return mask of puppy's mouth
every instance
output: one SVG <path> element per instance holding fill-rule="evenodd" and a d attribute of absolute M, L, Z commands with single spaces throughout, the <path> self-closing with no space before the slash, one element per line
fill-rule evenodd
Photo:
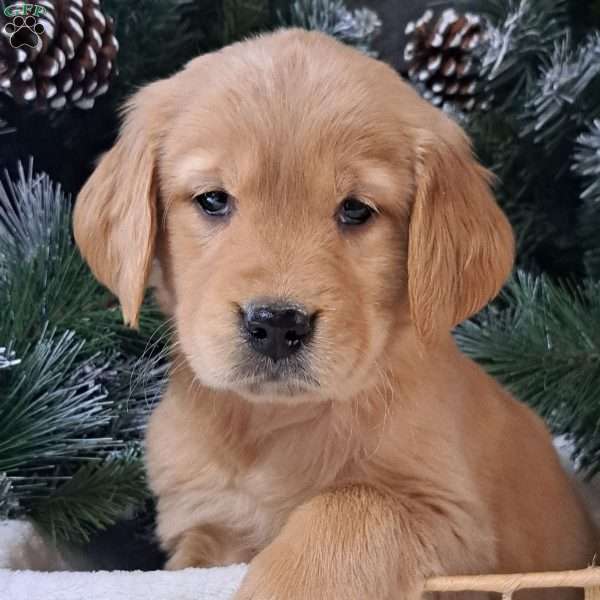
<path fill-rule="evenodd" d="M 299 359 L 276 361 L 266 358 L 243 360 L 234 370 L 234 384 L 242 390 L 254 395 L 279 395 L 289 397 L 314 391 L 320 387 L 319 381 Z"/>

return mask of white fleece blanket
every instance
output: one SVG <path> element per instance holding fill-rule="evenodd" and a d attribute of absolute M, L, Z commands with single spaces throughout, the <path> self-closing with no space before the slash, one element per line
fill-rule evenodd
<path fill-rule="evenodd" d="M 230 600 L 237 589 L 246 570 L 246 565 L 207 569 L 188 569 L 176 572 L 158 571 L 153 572 L 97 571 L 85 571 L 89 566 L 81 557 L 61 554 L 54 546 L 40 537 L 27 521 L 0 521 L 0 600 Z"/>
<path fill-rule="evenodd" d="M 243 564 L 224 568 L 200 569 L 188 569 L 176 572 L 157 571 L 153 572 L 126 572 L 122 571 L 106 572 L 44 572 L 0 570 L 0 600 L 230 600 L 238 587 L 246 569 Z"/>

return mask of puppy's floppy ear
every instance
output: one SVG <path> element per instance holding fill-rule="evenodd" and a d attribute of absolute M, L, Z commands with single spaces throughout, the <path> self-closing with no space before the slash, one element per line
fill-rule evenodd
<path fill-rule="evenodd" d="M 135 327 L 154 253 L 156 230 L 157 197 L 156 164 L 158 148 L 157 123 L 164 122 L 160 113 L 161 81 L 140 90 L 125 106 L 125 120 L 118 139 L 113 148 L 102 157 L 97 167 L 78 195 L 74 212 L 74 235 L 81 252 L 99 281 L 106 285 L 119 299 L 125 322 Z"/>
<path fill-rule="evenodd" d="M 489 186 L 490 174 L 474 160 L 468 138 L 460 128 L 444 115 L 439 115 L 432 130 L 419 130 L 417 145 L 416 191 L 409 224 L 408 282 L 411 317 L 418 334 L 424 342 L 430 342 L 482 308 L 499 290 L 511 271 L 514 257 L 514 240 L 511 226 L 493 198 Z"/>

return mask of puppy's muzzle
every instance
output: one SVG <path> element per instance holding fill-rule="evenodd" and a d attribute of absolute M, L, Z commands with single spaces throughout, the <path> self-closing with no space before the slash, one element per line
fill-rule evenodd
<path fill-rule="evenodd" d="M 250 303 L 240 312 L 247 342 L 254 351 L 270 358 L 274 361 L 285 359 L 300 351 L 309 340 L 313 331 L 314 319 L 304 308 L 296 304 L 276 303 Z"/>

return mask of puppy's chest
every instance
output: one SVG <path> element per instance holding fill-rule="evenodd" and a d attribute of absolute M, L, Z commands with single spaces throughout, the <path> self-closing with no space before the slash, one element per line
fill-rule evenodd
<path fill-rule="evenodd" d="M 249 546 L 260 549 L 270 542 L 277 534 L 293 510 L 325 488 L 335 483 L 346 470 L 347 460 L 345 441 L 329 439 L 321 432 L 319 443 L 312 436 L 319 436 L 318 430 L 301 436 L 296 432 L 290 436 L 280 434 L 264 441 L 250 451 L 243 451 L 231 461 L 219 461 L 220 476 L 205 485 L 193 486 L 202 497 L 197 497 L 196 516 L 209 523 L 222 523 L 237 531 L 240 539 L 246 540 Z"/>

